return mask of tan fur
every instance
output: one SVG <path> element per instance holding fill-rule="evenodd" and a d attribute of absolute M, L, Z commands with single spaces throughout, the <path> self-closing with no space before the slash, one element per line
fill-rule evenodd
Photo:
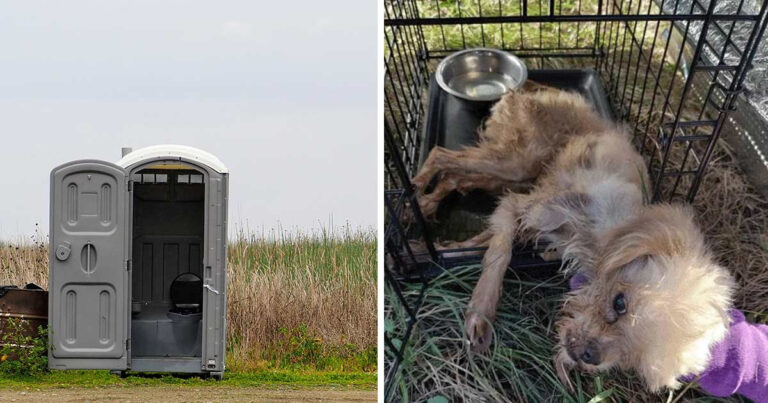
<path fill-rule="evenodd" d="M 441 177 L 439 195 L 444 195 L 457 187 L 450 182 L 455 182 L 456 175 L 481 175 L 485 178 L 494 178 L 492 188 L 503 188 L 503 182 L 518 182 L 538 177 L 547 162 L 574 136 L 604 131 L 609 127 L 580 96 L 560 91 L 541 91 L 532 93 L 524 92 L 511 92 L 495 105 L 483 131 L 479 133 L 478 146 L 455 151 L 436 146 L 430 153 L 419 173 L 411 182 L 422 196 L 429 181 L 439 173 Z M 424 215 L 432 215 L 437 206 L 432 197 L 427 196 L 433 202 L 426 206 L 422 205 Z M 481 180 L 473 184 L 464 182 L 463 191 L 487 187 Z"/>
<path fill-rule="evenodd" d="M 617 366 L 638 371 L 651 389 L 677 386 L 677 377 L 702 369 L 708 358 L 708 347 L 724 335 L 733 283 L 727 272 L 712 262 L 700 234 L 688 212 L 672 206 L 643 206 L 643 194 L 648 192 L 647 168 L 623 130 L 600 118 L 580 95 L 539 87 L 534 92 L 510 92 L 495 105 L 477 146 L 457 151 L 435 147 L 414 181 L 425 215 L 434 214 L 441 198 L 454 190 L 511 188 L 516 181 L 536 180 L 531 193 L 506 193 L 490 218 L 488 229 L 473 239 L 453 245 L 487 245 L 481 276 L 475 288 L 466 313 L 465 328 L 473 350 L 482 351 L 489 347 L 504 274 L 511 259 L 513 241 L 525 238 L 542 238 L 552 242 L 553 248 L 566 263 L 565 270 L 578 270 L 593 280 L 588 285 L 571 293 L 563 306 L 563 317 L 558 323 L 559 344 L 555 359 L 559 376 L 568 384 L 567 371 L 574 366 L 593 371 Z M 600 352 L 601 362 L 596 367 L 576 361 L 567 351 L 582 351 L 589 342 Z M 630 305 L 629 314 L 611 317 L 613 299 L 618 292 L 625 292 Z M 435 192 L 426 193 L 427 184 L 436 179 Z"/>
<path fill-rule="evenodd" d="M 734 283 L 727 271 L 714 263 L 705 246 L 701 232 L 694 224 L 690 213 L 678 207 L 660 205 L 646 208 L 639 216 L 604 235 L 600 242 L 601 254 L 592 283 L 570 293 L 563 306 L 562 317 L 558 323 L 559 349 L 556 359 L 561 378 L 568 379 L 564 372 L 568 367 L 579 367 L 584 370 L 594 371 L 617 367 L 635 370 L 643 377 L 649 389 L 656 391 L 664 387 L 675 388 L 679 386 L 678 378 L 683 375 L 699 373 L 707 366 L 711 346 L 725 336 L 729 322 L 728 310 L 730 306 Z M 598 366 L 578 363 L 566 351 L 580 351 L 589 340 L 598 340 L 602 360 Z M 618 317 L 612 309 L 613 299 L 621 291 L 627 302 L 627 313 Z"/>

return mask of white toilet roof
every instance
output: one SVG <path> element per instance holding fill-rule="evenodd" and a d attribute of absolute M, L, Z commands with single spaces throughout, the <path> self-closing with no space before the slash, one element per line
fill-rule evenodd
<path fill-rule="evenodd" d="M 155 145 L 135 150 L 123 157 L 117 164 L 122 167 L 125 168 L 145 160 L 153 160 L 162 158 L 184 160 L 198 163 L 209 167 L 219 173 L 228 173 L 226 166 L 215 156 L 205 151 L 190 146 L 166 144 L 167 145 Z"/>

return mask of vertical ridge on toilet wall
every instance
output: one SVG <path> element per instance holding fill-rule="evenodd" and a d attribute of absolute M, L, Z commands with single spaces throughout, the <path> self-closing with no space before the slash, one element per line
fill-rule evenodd
<path fill-rule="evenodd" d="M 70 183 L 67 188 L 67 197 L 66 201 L 67 221 L 70 224 L 74 224 L 77 222 L 78 214 L 78 208 L 77 204 L 78 198 L 78 187 L 75 183 Z"/>
<path fill-rule="evenodd" d="M 143 243 L 141 246 L 141 263 L 139 273 L 141 282 L 139 286 L 141 290 L 141 294 L 142 300 L 152 300 L 154 293 L 153 288 L 157 287 L 152 277 L 152 263 L 154 258 L 153 249 L 153 245 L 150 243 Z M 134 275 L 136 275 L 136 270 L 134 270 Z"/>
<path fill-rule="evenodd" d="M 162 287 L 162 300 L 170 301 L 170 287 L 173 281 L 179 274 L 179 243 L 164 242 L 162 245 L 162 260 L 163 258 L 162 272 L 163 272 L 161 285 Z"/>
<path fill-rule="evenodd" d="M 105 224 L 109 224 L 111 220 L 111 188 L 109 184 L 105 184 L 101 186 L 100 203 L 100 210 L 99 214 L 101 221 Z"/>
<path fill-rule="evenodd" d="M 201 279 L 203 275 L 202 270 L 202 262 L 201 255 L 200 244 L 196 244 L 190 243 L 188 253 L 188 267 L 187 271 L 191 272 L 201 277 Z"/>
<path fill-rule="evenodd" d="M 65 306 L 66 308 L 64 316 L 65 323 L 66 329 L 66 341 L 71 344 L 76 343 L 76 327 L 77 309 L 76 311 L 77 303 L 77 295 L 75 291 L 71 290 L 66 293 L 66 302 Z"/>
<path fill-rule="evenodd" d="M 109 343 L 110 339 L 109 329 L 110 314 L 110 297 L 109 293 L 105 290 L 100 293 L 99 298 L 99 341 L 104 344 Z"/>

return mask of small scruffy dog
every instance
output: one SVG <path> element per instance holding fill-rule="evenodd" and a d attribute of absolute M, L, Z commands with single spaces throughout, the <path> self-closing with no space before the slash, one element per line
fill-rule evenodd
<path fill-rule="evenodd" d="M 567 295 L 557 327 L 559 341 L 554 363 L 561 380 L 570 386 L 568 370 L 600 371 L 615 367 L 635 370 L 652 390 L 678 387 L 680 377 L 704 371 L 710 357 L 710 347 L 726 335 L 734 283 L 728 272 L 714 262 L 690 213 L 685 208 L 668 205 L 644 205 L 649 183 L 645 162 L 630 143 L 626 131 L 601 118 L 580 95 L 534 85 L 532 90 L 508 92 L 494 107 L 476 146 L 458 150 L 434 148 L 413 182 L 419 194 L 419 204 L 426 216 L 434 214 L 441 199 L 451 192 L 484 189 L 501 197 L 485 231 L 466 241 L 449 244 L 446 248 L 487 247 L 483 260 L 483 272 L 473 292 L 464 323 L 472 350 L 485 351 L 492 341 L 492 324 L 502 290 L 502 281 L 511 258 L 513 241 L 524 238 L 549 240 L 554 254 L 566 262 L 563 269 L 587 281 Z M 528 193 L 511 192 L 517 182 L 535 180 L 533 190 Z"/>

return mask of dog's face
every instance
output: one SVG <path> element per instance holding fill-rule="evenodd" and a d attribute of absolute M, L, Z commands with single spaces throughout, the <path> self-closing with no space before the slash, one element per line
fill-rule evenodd
<path fill-rule="evenodd" d="M 691 215 L 679 208 L 661 205 L 647 208 L 637 218 L 607 234 L 599 243 L 593 279 L 589 283 L 569 294 L 564 303 L 558 326 L 559 343 L 555 361 L 559 376 L 569 387 L 568 370 L 574 368 L 594 372 L 616 367 L 635 370 L 645 381 L 649 389 L 656 391 L 664 387 L 677 388 L 681 376 L 702 371 L 707 366 L 710 346 L 724 337 L 729 321 L 728 311 L 734 283 L 725 270 L 713 263 L 706 249 L 700 232 L 693 223 Z"/>

